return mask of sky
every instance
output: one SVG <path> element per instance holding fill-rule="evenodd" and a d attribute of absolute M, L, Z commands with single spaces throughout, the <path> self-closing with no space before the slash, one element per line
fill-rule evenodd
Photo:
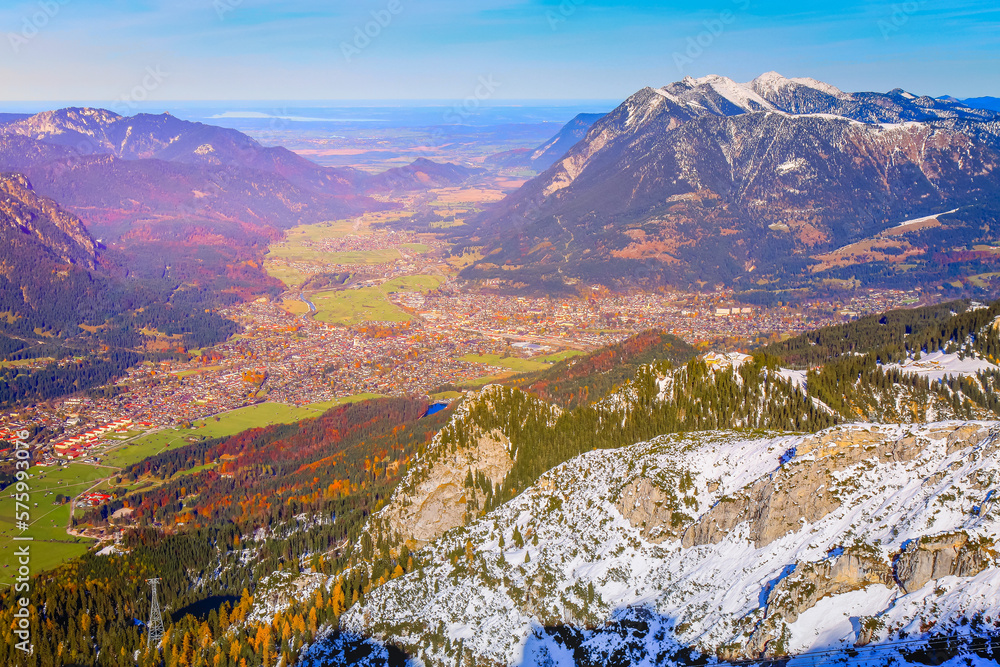
<path fill-rule="evenodd" d="M 711 3 L 598 0 L 47 0 L 6 0 L 0 10 L 0 101 L 318 100 L 460 100 L 474 97 L 486 103 L 538 100 L 621 100 L 644 86 L 662 86 L 690 75 L 721 74 L 743 82 L 771 69 L 788 76 L 812 76 L 849 91 L 903 88 L 919 95 L 1000 96 L 1000 6 L 993 0 L 912 0 L 890 3 L 843 0 L 820 3 L 778 0 L 717 0 Z"/>

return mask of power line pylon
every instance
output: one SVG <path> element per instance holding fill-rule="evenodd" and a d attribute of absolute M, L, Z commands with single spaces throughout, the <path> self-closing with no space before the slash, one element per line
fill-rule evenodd
<path fill-rule="evenodd" d="M 154 649 L 158 646 L 164 634 L 164 630 L 157 592 L 157 588 L 160 578 L 153 578 L 146 581 L 152 586 L 151 608 L 149 620 L 147 624 L 147 649 Z"/>

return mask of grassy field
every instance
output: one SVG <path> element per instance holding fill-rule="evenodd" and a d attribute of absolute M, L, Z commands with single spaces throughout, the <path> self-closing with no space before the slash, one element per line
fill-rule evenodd
<path fill-rule="evenodd" d="M 313 403 L 307 405 L 306 407 L 318 413 L 322 413 L 334 407 L 345 404 L 380 398 L 381 396 L 377 394 L 368 393 L 364 393 L 347 397 L 335 399 L 330 401 Z"/>
<path fill-rule="evenodd" d="M 398 248 L 344 252 L 327 252 L 317 249 L 315 245 L 325 240 L 344 238 L 349 236 L 364 237 L 375 234 L 371 226 L 412 216 L 414 212 L 402 211 L 367 213 L 356 219 L 329 221 L 316 224 L 299 226 L 288 230 L 284 240 L 271 246 L 265 258 L 264 267 L 268 274 L 293 288 L 301 285 L 313 274 L 332 264 L 351 265 L 369 265 L 395 262 L 402 258 Z M 427 245 L 422 243 L 412 243 L 399 246 L 411 253 L 426 253 L 432 249 Z M 307 265 L 294 267 L 289 264 Z"/>
<path fill-rule="evenodd" d="M 316 319 L 323 322 L 348 325 L 369 321 L 404 322 L 413 318 L 388 301 L 382 289 L 375 287 L 329 292 L 314 293 L 310 298 L 317 308 Z"/>
<path fill-rule="evenodd" d="M 33 538 L 31 549 L 31 569 L 35 573 L 50 569 L 85 552 L 94 541 L 70 536 L 65 532 L 69 519 L 69 503 L 58 505 L 53 504 L 56 495 L 76 496 L 89 488 L 109 473 L 109 469 L 85 464 L 73 463 L 60 467 L 35 467 L 31 469 L 29 512 L 31 522 L 28 531 L 22 532 L 15 527 L 15 511 L 14 486 L 8 487 L 0 497 L 0 563 L 6 568 L 14 566 L 13 553 L 19 544 L 11 539 L 16 535 L 29 536 Z"/>
<path fill-rule="evenodd" d="M 144 436 L 132 442 L 116 448 L 100 457 L 102 464 L 119 468 L 123 468 L 164 451 L 171 444 L 182 443 L 182 436 L 172 429 L 166 429 Z"/>
<path fill-rule="evenodd" d="M 511 371 L 485 376 L 460 383 L 460 386 L 466 388 L 475 389 L 491 383 L 499 382 L 510 378 L 520 374 L 515 372 Z"/>
<path fill-rule="evenodd" d="M 382 291 L 386 293 L 403 292 L 421 292 L 425 293 L 438 288 L 442 282 L 440 278 L 436 276 L 424 275 L 413 275 L 395 278 L 384 283 L 381 286 Z"/>
<path fill-rule="evenodd" d="M 349 236 L 367 236 L 371 234 L 369 227 L 371 221 L 366 221 L 364 216 L 356 220 L 344 220 L 328 221 L 315 224 L 298 226 L 288 230 L 286 234 L 286 242 L 319 241 L 332 238 L 343 238 Z"/>
<path fill-rule="evenodd" d="M 485 364 L 509 369 L 518 373 L 524 373 L 544 370 L 550 367 L 551 363 L 540 361 L 533 359 L 526 359 L 518 357 L 501 357 L 500 355 L 492 354 L 482 355 L 468 354 L 460 358 L 463 360 L 475 363 Z"/>
<path fill-rule="evenodd" d="M 362 250 L 343 252 L 327 252 L 319 249 L 287 243 L 283 243 L 271 247 L 265 259 L 318 263 L 316 264 L 375 264 L 391 262 L 397 260 L 401 257 L 399 251 L 394 248 L 371 250 Z"/>
<path fill-rule="evenodd" d="M 988 289 L 992 280 L 1000 275 L 1000 273 L 982 273 L 984 274 L 971 275 L 966 279 L 975 286 L 984 289 Z"/>
<path fill-rule="evenodd" d="M 265 259 L 264 268 L 268 275 L 279 280 L 291 289 L 302 285 L 312 274 L 287 266 L 284 262 L 269 261 Z"/>
<path fill-rule="evenodd" d="M 287 299 L 282 302 L 281 308 L 293 314 L 299 315 L 302 314 L 306 314 L 310 312 L 309 306 L 303 301 L 299 299 Z"/>
<path fill-rule="evenodd" d="M 462 392 L 454 391 L 447 391 L 429 395 L 432 400 L 442 401 L 446 401 L 456 399 L 461 397 L 464 395 Z"/>
<path fill-rule="evenodd" d="M 581 356 L 587 353 L 577 350 L 565 350 L 555 353 L 534 357 L 534 360 L 553 364 L 563 360 L 578 356 Z"/>
<path fill-rule="evenodd" d="M 263 403 L 234 410 L 218 415 L 218 422 L 214 417 L 193 422 L 191 429 L 162 429 L 113 450 L 100 459 L 104 465 L 123 468 L 164 451 L 170 447 L 187 444 L 191 438 L 216 438 L 230 436 L 251 428 L 275 424 L 285 424 L 319 416 L 330 408 L 347 403 L 377 398 L 374 393 L 357 395 L 299 407 L 276 403 Z"/>
<path fill-rule="evenodd" d="M 452 220 L 436 221 L 431 223 L 430 226 L 433 229 L 445 229 L 462 226 L 466 224 L 461 220 L 456 219 Z"/>
<path fill-rule="evenodd" d="M 315 318 L 320 321 L 339 324 L 350 325 L 368 321 L 402 322 L 412 320 L 411 316 L 390 302 L 386 295 L 398 292 L 426 292 L 439 288 L 442 278 L 426 275 L 414 275 L 396 278 L 388 281 L 377 287 L 321 292 L 311 295 L 310 300 L 316 305 L 317 311 Z"/>

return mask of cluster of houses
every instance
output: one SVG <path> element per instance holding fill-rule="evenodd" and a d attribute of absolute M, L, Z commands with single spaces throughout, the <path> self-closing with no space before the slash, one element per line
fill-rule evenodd
<path fill-rule="evenodd" d="M 79 496 L 77 499 L 77 505 L 82 506 L 97 507 L 109 501 L 113 496 L 109 494 L 100 492 L 92 492 Z"/>
<path fill-rule="evenodd" d="M 74 460 L 83 456 L 105 436 L 110 433 L 124 433 L 133 427 L 133 420 L 128 418 L 120 418 L 113 421 L 91 429 L 56 443 L 52 447 L 55 455 L 68 460 Z M 147 429 L 151 424 L 143 422 L 137 425 Z"/>
<path fill-rule="evenodd" d="M 728 307 L 726 308 L 720 307 L 715 308 L 715 317 L 728 317 L 736 315 L 749 315 L 753 314 L 753 309 L 750 307 Z"/>

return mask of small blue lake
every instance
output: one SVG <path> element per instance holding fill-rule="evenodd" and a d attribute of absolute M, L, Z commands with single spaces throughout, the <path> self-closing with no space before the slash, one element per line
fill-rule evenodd
<path fill-rule="evenodd" d="M 430 405 L 423 417 L 429 416 L 435 414 L 444 410 L 448 407 L 448 403 L 440 402 Z"/>

